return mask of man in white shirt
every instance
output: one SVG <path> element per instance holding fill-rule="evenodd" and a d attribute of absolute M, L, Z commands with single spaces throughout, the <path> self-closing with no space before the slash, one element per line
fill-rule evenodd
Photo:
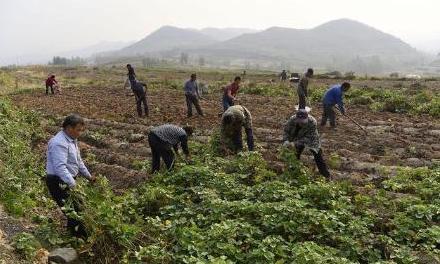
<path fill-rule="evenodd" d="M 47 174 L 46 181 L 47 186 L 51 195 L 59 207 L 63 207 L 69 196 L 69 191 L 76 186 L 76 176 L 80 174 L 87 178 L 89 181 L 93 182 L 97 179 L 90 174 L 80 155 L 77 140 L 85 129 L 85 121 L 78 115 L 71 115 L 66 117 L 63 123 L 63 130 L 59 132 L 49 141 L 47 151 L 47 159 L 46 170 Z M 81 237 L 86 237 L 85 229 L 83 224 L 77 220 L 67 216 L 68 223 L 67 224 L 68 229 L 75 235 Z M 78 204 L 73 203 L 74 210 L 78 212 L 79 208 Z"/>

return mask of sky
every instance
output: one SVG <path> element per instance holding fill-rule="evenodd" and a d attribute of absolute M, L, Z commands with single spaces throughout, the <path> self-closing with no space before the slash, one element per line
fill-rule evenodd
<path fill-rule="evenodd" d="M 328 21 L 343 18 L 347 18 L 359 21 L 396 36 L 421 50 L 440 53 L 440 1 L 436 0 L 277 0 L 0 0 L 0 64 L 11 58 L 19 59 L 28 56 L 44 55 L 86 47 L 104 41 L 127 41 L 139 40 L 162 26 L 167 25 L 189 28 L 220 27 L 240 27 L 258 29 L 264 29 L 274 26 L 297 28 L 312 28 Z"/>

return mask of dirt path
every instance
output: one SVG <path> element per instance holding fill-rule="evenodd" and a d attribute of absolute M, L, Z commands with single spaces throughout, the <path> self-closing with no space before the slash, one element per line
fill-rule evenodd
<path fill-rule="evenodd" d="M 88 131 L 81 140 L 84 153 L 94 161 L 91 166 L 92 172 L 107 176 L 117 191 L 121 191 L 149 178 L 149 175 L 136 165 L 149 159 L 150 152 L 145 135 L 151 126 L 167 123 L 172 123 L 181 125 L 190 124 L 195 128 L 195 141 L 207 142 L 212 131 L 219 127 L 220 94 L 208 94 L 202 102 L 206 117 L 187 118 L 184 97 L 180 91 L 168 89 L 150 92 L 148 98 L 150 106 L 150 118 L 140 119 L 136 117 L 134 98 L 126 95 L 126 91 L 115 87 L 90 88 L 65 90 L 63 96 L 49 97 L 39 93 L 15 95 L 12 99 L 20 106 L 42 112 L 48 119 L 55 118 L 58 124 L 64 115 L 75 111 L 88 118 Z M 364 107 L 349 107 L 347 112 L 368 130 L 367 136 L 346 118 L 338 117 L 338 126 L 336 130 L 322 129 L 321 134 L 324 155 L 331 165 L 333 175 L 338 179 L 349 179 L 355 182 L 371 181 L 391 176 L 396 166 L 407 166 L 414 167 L 429 166 L 440 161 L 440 121 L 427 116 L 413 116 L 405 114 L 375 113 Z M 293 112 L 294 99 L 283 97 L 269 97 L 250 95 L 242 95 L 239 102 L 252 112 L 256 142 L 265 157 L 275 167 L 280 166 L 277 155 L 282 139 L 283 124 Z M 319 105 L 312 105 L 314 117 L 319 121 L 321 110 Z M 305 153 L 303 159 L 311 168 L 315 169 L 311 156 Z M 54 134 L 59 128 L 53 124 L 47 127 L 49 134 Z"/>

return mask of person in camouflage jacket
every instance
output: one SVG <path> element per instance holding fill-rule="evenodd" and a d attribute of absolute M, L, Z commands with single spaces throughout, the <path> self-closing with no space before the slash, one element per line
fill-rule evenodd
<path fill-rule="evenodd" d="M 294 143 L 296 149 L 297 155 L 297 159 L 299 160 L 301 155 L 305 148 L 309 149 L 312 153 L 317 166 L 320 173 L 326 178 L 330 178 L 330 174 L 328 170 L 327 166 L 323 158 L 322 153 L 321 144 L 317 127 L 317 122 L 314 117 L 308 114 L 306 110 L 301 109 L 295 114 L 297 115 L 291 117 L 286 124 L 284 130 L 284 145 L 287 146 L 292 142 Z"/>

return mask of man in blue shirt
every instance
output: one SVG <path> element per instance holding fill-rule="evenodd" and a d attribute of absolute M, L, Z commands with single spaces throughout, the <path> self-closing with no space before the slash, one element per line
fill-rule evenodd
<path fill-rule="evenodd" d="M 46 182 L 49 192 L 59 207 L 63 208 L 69 196 L 69 191 L 76 186 L 76 177 L 79 173 L 92 182 L 97 179 L 90 174 L 81 157 L 78 145 L 77 138 L 83 133 L 85 124 L 83 118 L 77 115 L 71 115 L 66 117 L 63 123 L 63 130 L 59 132 L 49 141 L 47 151 L 47 158 L 46 169 L 47 173 Z M 75 236 L 82 237 L 86 237 L 87 235 L 83 224 L 79 221 L 66 215 L 68 220 L 67 227 Z M 79 211 L 79 206 L 75 201 L 72 208 L 77 212 Z"/>
<path fill-rule="evenodd" d="M 332 86 L 326 92 L 323 99 L 323 113 L 321 122 L 321 126 L 325 126 L 328 119 L 332 128 L 335 128 L 336 124 L 336 118 L 334 108 L 335 105 L 338 105 L 339 110 L 343 114 L 345 114 L 345 110 L 343 102 L 343 94 L 349 90 L 351 86 L 349 82 L 344 82 L 344 83 Z"/>
<path fill-rule="evenodd" d="M 200 106 L 200 102 L 199 101 L 201 98 L 199 91 L 197 80 L 197 76 L 196 74 L 192 74 L 190 80 L 189 80 L 185 83 L 184 88 L 187 106 L 187 116 L 190 117 L 192 116 L 192 105 L 194 104 L 195 107 L 197 111 L 200 116 L 204 116 L 204 115 Z"/>

